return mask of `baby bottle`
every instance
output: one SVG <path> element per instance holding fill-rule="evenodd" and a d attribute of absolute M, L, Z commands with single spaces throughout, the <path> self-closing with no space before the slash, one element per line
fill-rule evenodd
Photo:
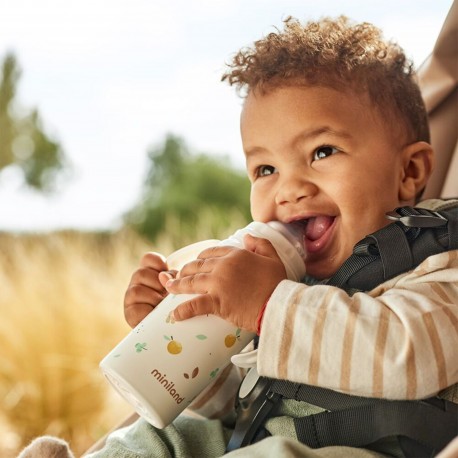
<path fill-rule="evenodd" d="M 156 308 L 125 337 L 100 363 L 101 369 L 112 386 L 130 403 L 140 416 L 157 428 L 163 428 L 172 422 L 208 384 L 212 382 L 230 362 L 231 357 L 237 354 L 254 338 L 254 334 L 243 330 L 215 315 L 198 316 L 179 322 L 173 320 L 171 313 L 179 304 L 195 296 L 194 294 L 169 294 Z M 284 265 L 288 279 L 298 281 L 305 275 L 305 256 L 302 239 L 302 232 L 299 227 L 274 221 L 269 223 L 253 222 L 238 230 L 224 241 L 208 240 L 187 246 L 171 254 L 167 259 L 169 269 L 179 269 L 188 262 L 194 259 L 206 248 L 217 245 L 233 246 L 244 249 L 243 240 L 245 234 L 267 239 L 271 242 Z"/>

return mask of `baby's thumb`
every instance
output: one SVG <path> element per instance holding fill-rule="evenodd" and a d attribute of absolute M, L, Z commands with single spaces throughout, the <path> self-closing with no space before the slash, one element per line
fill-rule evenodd
<path fill-rule="evenodd" d="M 269 240 L 261 238 L 250 236 L 252 235 L 248 234 L 244 237 L 244 245 L 247 250 L 266 257 L 273 258 L 278 258 L 278 255 L 275 249 Z"/>
<path fill-rule="evenodd" d="M 178 271 L 174 270 L 170 270 L 168 271 L 163 271 L 159 273 L 158 278 L 162 286 L 165 288 L 165 285 L 169 279 L 170 280 L 176 278 L 177 274 Z"/>

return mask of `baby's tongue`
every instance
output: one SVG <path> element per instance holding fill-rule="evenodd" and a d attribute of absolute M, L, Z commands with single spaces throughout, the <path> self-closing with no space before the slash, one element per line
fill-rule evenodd
<path fill-rule="evenodd" d="M 316 216 L 318 217 L 313 217 L 308 220 L 306 229 L 305 234 L 308 239 L 314 241 L 320 238 L 328 229 L 332 224 L 334 218 L 327 216 Z"/>

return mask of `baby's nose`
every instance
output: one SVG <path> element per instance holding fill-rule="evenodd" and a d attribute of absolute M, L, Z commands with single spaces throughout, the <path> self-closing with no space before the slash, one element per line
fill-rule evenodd
<path fill-rule="evenodd" d="M 310 198 L 317 194 L 318 188 L 315 184 L 303 176 L 298 175 L 298 176 L 283 180 L 280 182 L 276 195 L 276 203 L 279 205 L 294 204 L 305 198 Z"/>

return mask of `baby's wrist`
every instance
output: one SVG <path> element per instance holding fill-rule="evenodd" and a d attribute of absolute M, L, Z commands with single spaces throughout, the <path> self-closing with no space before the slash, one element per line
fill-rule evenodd
<path fill-rule="evenodd" d="M 259 337 L 261 331 L 261 327 L 267 304 L 270 298 L 270 296 L 269 296 L 264 303 L 259 312 L 258 315 L 256 322 L 256 333 Z"/>

